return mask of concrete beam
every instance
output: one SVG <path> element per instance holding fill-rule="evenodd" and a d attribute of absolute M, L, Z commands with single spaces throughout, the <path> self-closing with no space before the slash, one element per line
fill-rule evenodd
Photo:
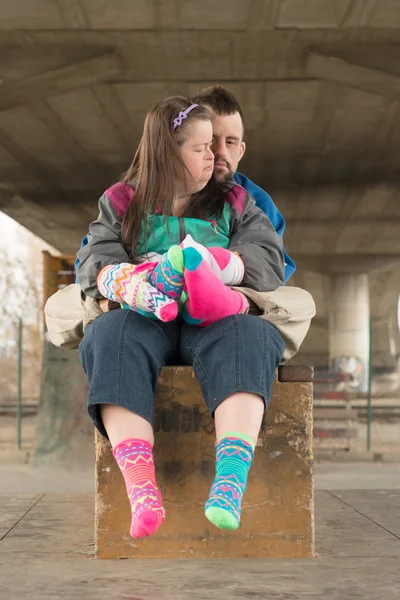
<path fill-rule="evenodd" d="M 0 144 L 21 166 L 26 173 L 34 180 L 40 182 L 45 190 L 50 190 L 56 192 L 58 196 L 58 202 L 66 201 L 66 197 L 64 191 L 60 188 L 59 181 L 51 169 L 40 162 L 37 157 L 29 153 L 24 146 L 17 143 L 13 137 L 3 130 L 0 123 Z"/>
<path fill-rule="evenodd" d="M 0 87 L 0 110 L 5 110 L 37 101 L 83 87 L 106 81 L 120 75 L 121 69 L 117 55 L 113 53 L 108 53 L 101 56 L 76 63 L 29 78 L 6 84 Z"/>
<path fill-rule="evenodd" d="M 54 247 L 64 253 L 75 253 L 80 244 L 82 237 L 81 232 L 75 228 L 64 226 L 59 222 L 54 219 L 49 211 L 39 206 L 29 198 L 20 194 L 18 190 L 12 186 L 0 183 L 0 210 Z M 81 217 L 83 221 L 84 215 Z"/>
<path fill-rule="evenodd" d="M 295 252 L 293 257 L 298 267 L 299 268 L 329 275 L 334 274 L 349 274 L 370 273 L 374 271 L 389 269 L 396 264 L 400 265 L 400 254 L 322 254 L 318 255 L 304 254 L 297 254 Z"/>
<path fill-rule="evenodd" d="M 312 52 L 308 56 L 306 62 L 306 73 L 307 77 L 322 79 L 375 94 L 395 99 L 400 99 L 400 77 L 345 61 L 336 57 Z"/>

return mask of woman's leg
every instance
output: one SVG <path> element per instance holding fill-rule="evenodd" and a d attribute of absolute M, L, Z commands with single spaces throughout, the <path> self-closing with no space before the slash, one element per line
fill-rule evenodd
<path fill-rule="evenodd" d="M 239 526 L 242 498 L 246 488 L 248 471 L 252 461 L 264 411 L 268 405 L 275 372 L 284 351 L 284 343 L 279 333 L 272 325 L 258 317 L 246 315 L 238 315 L 223 319 L 205 328 L 196 328 L 184 324 L 181 335 L 181 352 L 185 362 L 192 363 L 210 411 L 215 418 L 217 445 L 216 452 L 217 456 L 216 475 L 206 507 L 206 516 L 217 526 L 226 529 L 234 529 Z"/>
<path fill-rule="evenodd" d="M 261 395 L 244 392 L 238 392 L 233 394 L 221 402 L 214 411 L 216 438 L 218 444 L 229 432 L 238 431 L 252 439 L 255 445 L 257 441 L 265 409 L 265 403 L 264 399 Z"/>
<path fill-rule="evenodd" d="M 149 421 L 125 408 L 110 404 L 105 404 L 100 406 L 100 412 L 102 421 L 113 448 L 122 441 L 131 438 L 141 439 L 147 441 L 152 447 L 154 444 L 154 437 L 153 428 Z"/>
<path fill-rule="evenodd" d="M 114 456 L 124 477 L 132 511 L 131 535 L 135 538 L 153 534 L 163 522 L 165 515 L 161 496 L 156 483 L 152 450 L 153 442 L 153 396 L 161 368 L 178 352 L 179 323 L 165 323 L 151 320 L 131 311 L 115 310 L 101 315 L 87 328 L 79 349 L 80 358 L 89 381 L 88 411 L 100 433 L 110 439 Z"/>

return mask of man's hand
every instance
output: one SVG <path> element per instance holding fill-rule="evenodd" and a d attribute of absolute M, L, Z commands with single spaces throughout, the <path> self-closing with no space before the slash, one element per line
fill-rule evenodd
<path fill-rule="evenodd" d="M 103 313 L 108 312 L 109 308 L 108 307 L 108 302 L 109 302 L 107 298 L 103 298 L 105 299 L 98 300 L 98 302 L 99 306 Z"/>

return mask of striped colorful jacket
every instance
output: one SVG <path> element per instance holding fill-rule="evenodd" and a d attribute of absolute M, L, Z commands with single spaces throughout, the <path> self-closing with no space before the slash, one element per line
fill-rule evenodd
<path fill-rule="evenodd" d="M 264 212 L 256 206 L 254 201 L 244 188 L 233 183 L 225 199 L 222 215 L 219 219 L 204 219 L 169 217 L 168 231 L 165 225 L 165 220 L 163 214 L 153 214 L 148 217 L 147 248 L 143 248 L 144 232 L 142 232 L 139 254 L 154 253 L 162 254 L 168 250 L 171 245 L 180 244 L 188 233 L 199 243 L 208 247 L 217 246 L 224 247 L 236 252 L 243 258 L 245 273 L 242 285 L 260 291 L 271 291 L 277 289 L 284 281 L 285 262 L 282 247 L 282 241 Z M 117 183 L 107 190 L 99 200 L 99 217 L 90 225 L 87 244 L 78 251 L 77 255 L 79 284 L 87 297 L 102 298 L 95 281 L 99 272 L 106 265 L 131 262 L 122 242 L 121 233 L 123 216 L 134 196 L 134 189 L 126 183 Z"/>

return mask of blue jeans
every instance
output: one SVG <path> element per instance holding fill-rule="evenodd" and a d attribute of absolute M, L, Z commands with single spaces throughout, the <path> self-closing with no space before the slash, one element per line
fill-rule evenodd
<path fill-rule="evenodd" d="M 268 406 L 272 384 L 285 347 L 281 336 L 276 328 L 261 318 L 249 315 L 240 315 L 228 317 L 202 328 L 186 324 L 179 319 L 168 323 L 150 320 L 132 311 L 116 309 L 99 316 L 86 328 L 84 337 L 79 347 L 79 357 L 89 382 L 88 411 L 96 427 L 103 436 L 107 437 L 99 409 L 101 404 L 111 404 L 123 407 L 135 413 L 153 424 L 154 410 L 153 399 L 159 375 L 165 365 L 192 365 L 211 415 L 220 403 L 235 392 L 246 392 L 260 395 Z"/>

